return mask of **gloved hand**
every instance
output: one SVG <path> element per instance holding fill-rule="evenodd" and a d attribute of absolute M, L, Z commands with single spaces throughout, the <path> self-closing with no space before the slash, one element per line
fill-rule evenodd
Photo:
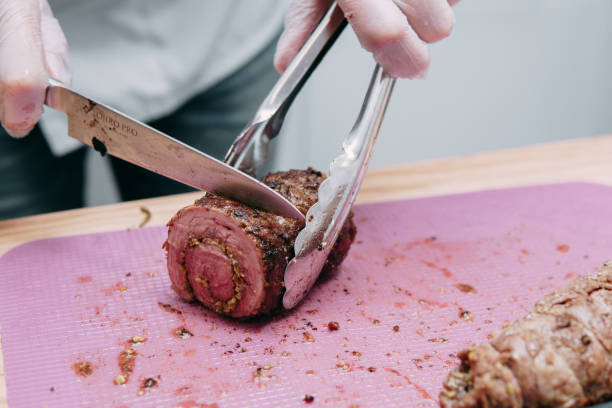
<path fill-rule="evenodd" d="M 460 0 L 336 0 L 356 34 L 363 48 L 373 53 L 375 59 L 391 76 L 412 78 L 424 76 L 429 64 L 429 54 L 425 43 L 436 42 L 448 36 L 452 30 L 455 20 L 454 14 L 450 6 L 456 4 Z M 301 47 L 330 6 L 332 0 L 292 0 L 285 22 L 285 29 L 278 43 L 274 63 L 277 70 L 283 72 Z"/>
<path fill-rule="evenodd" d="M 0 0 L 0 121 L 9 134 L 15 137 L 23 137 L 31 131 L 42 113 L 42 106 L 44 99 L 44 92 L 49 75 L 66 84 L 70 83 L 70 74 L 68 60 L 68 47 L 66 39 L 58 22 L 54 17 L 47 0 Z"/>

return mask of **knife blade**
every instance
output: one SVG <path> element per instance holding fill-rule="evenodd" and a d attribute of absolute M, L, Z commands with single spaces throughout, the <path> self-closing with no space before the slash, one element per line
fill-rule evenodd
<path fill-rule="evenodd" d="M 68 135 L 91 147 L 103 155 L 108 154 L 119 158 L 197 189 L 219 194 L 254 207 L 276 214 L 293 218 L 304 219 L 303 215 L 297 208 L 281 195 L 261 182 L 240 171 L 116 110 L 78 94 L 69 88 L 54 80 L 50 80 L 46 93 L 45 104 L 54 109 L 64 112 L 68 119 Z"/>

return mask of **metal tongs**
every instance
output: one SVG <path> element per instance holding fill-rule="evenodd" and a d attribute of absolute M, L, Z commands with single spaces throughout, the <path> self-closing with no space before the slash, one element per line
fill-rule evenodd
<path fill-rule="evenodd" d="M 307 211 L 305 228 L 298 234 L 294 245 L 295 255 L 286 268 L 284 278 L 286 290 L 283 299 L 283 306 L 289 310 L 300 302 L 316 281 L 351 209 L 364 176 L 395 81 L 377 64 L 357 120 L 342 145 L 344 152 L 331 163 L 328 178 L 319 186 L 317 203 Z M 279 132 L 289 107 L 306 81 L 347 24 L 342 11 L 334 2 L 312 34 L 260 106 L 252 120 L 232 145 L 225 158 L 227 164 L 253 175 L 261 168 L 268 156 L 268 144 Z"/>

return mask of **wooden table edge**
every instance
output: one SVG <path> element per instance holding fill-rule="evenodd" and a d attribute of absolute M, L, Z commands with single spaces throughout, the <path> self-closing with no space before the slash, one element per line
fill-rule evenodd
<path fill-rule="evenodd" d="M 612 185 L 612 134 L 593 137 L 555 142 L 457 157 L 437 159 L 370 170 L 367 174 L 357 199 L 358 203 L 425 197 L 492 189 L 566 182 L 589 182 Z M 146 226 L 164 225 L 176 210 L 195 201 L 202 193 L 197 192 L 147 199 L 0 221 L 0 257 L 16 246 L 32 240 L 62 236 L 100 232 L 131 228 L 136 228 L 151 214 Z M 0 334 L 0 408 L 8 407 L 4 367 Z M 19 235 L 11 240 L 3 232 L 16 228 Z M 78 232 L 74 232 L 74 221 L 79 222 L 78 218 L 85 218 L 86 222 L 77 225 Z M 108 214 L 115 214 L 116 218 L 107 223 L 102 222 Z"/>

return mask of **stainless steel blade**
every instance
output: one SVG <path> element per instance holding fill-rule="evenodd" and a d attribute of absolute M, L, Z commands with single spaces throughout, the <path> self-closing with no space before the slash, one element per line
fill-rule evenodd
<path fill-rule="evenodd" d="M 318 277 L 346 219 L 349 214 L 366 171 L 393 87 L 395 80 L 386 75 L 380 66 L 376 65 L 361 111 L 353 128 L 343 143 L 343 153 L 331 163 L 329 176 L 320 186 L 318 192 L 318 201 L 307 211 L 305 228 L 298 234 L 294 246 L 296 256 L 287 266 L 284 277 L 286 290 L 283 299 L 283 307 L 290 309 L 297 305 L 310 289 Z"/>
<path fill-rule="evenodd" d="M 109 154 L 198 189 L 220 194 L 253 207 L 288 217 L 303 219 L 304 217 L 298 209 L 281 195 L 264 184 L 240 171 L 111 108 L 84 97 L 55 81 L 51 81 L 47 89 L 45 103 L 50 107 L 64 112 L 68 117 L 68 132 L 70 136 L 93 148 L 102 154 Z"/>

